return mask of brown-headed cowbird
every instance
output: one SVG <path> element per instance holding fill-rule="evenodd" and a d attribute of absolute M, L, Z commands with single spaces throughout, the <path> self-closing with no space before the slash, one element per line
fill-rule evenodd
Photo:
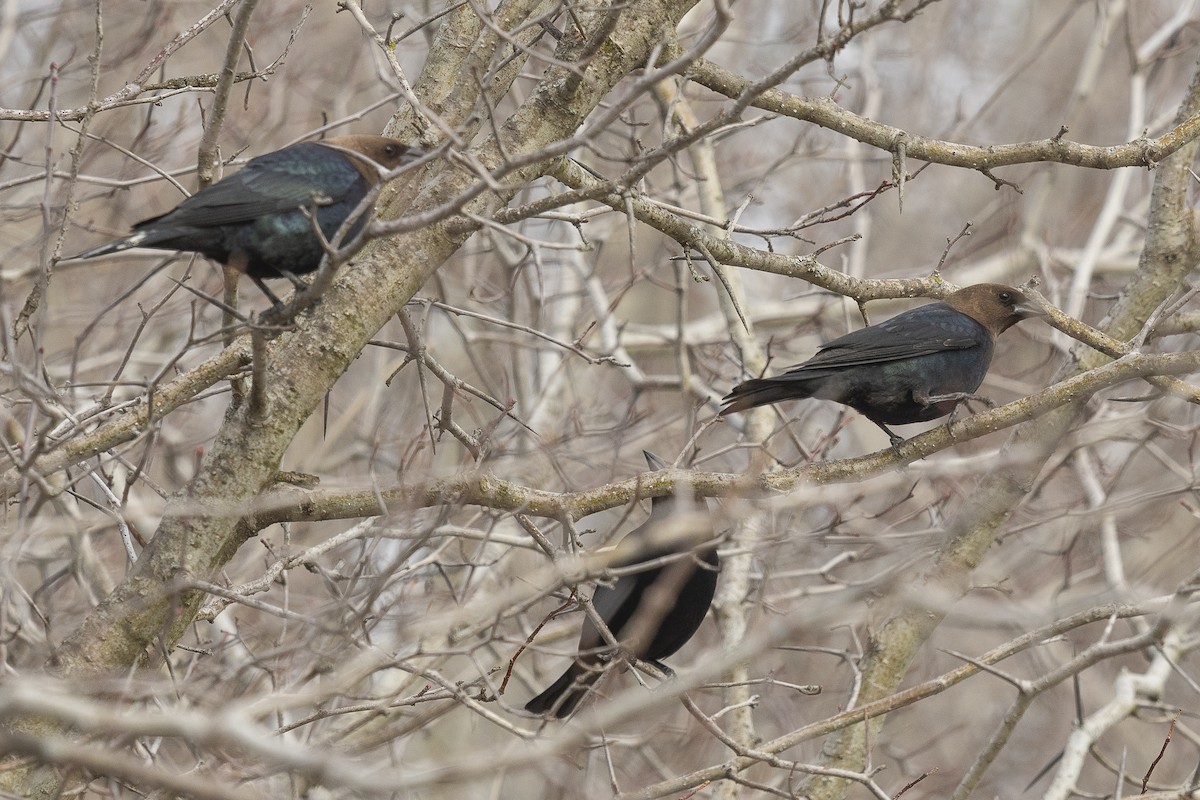
<path fill-rule="evenodd" d="M 697 507 L 685 516 L 674 495 L 653 499 L 650 517 L 621 541 L 619 548 L 633 546 L 635 553 L 610 565 L 614 568 L 630 567 L 686 552 L 684 557 L 621 576 L 612 585 L 598 584 L 592 599 L 593 607 L 623 649 L 669 673 L 660 660 L 675 653 L 696 633 L 706 615 L 715 592 L 719 562 L 715 541 L 691 551 L 652 543 L 656 532 L 675 520 L 698 520 L 696 534 L 710 541 L 714 536 L 712 522 L 702 499 L 696 498 Z M 583 623 L 578 657 L 554 683 L 524 706 L 527 711 L 564 718 L 572 712 L 603 673 L 605 663 L 613 659 L 613 648 L 589 616 Z M 661 469 L 667 466 L 660 458 L 644 450 L 650 469 Z"/>
<path fill-rule="evenodd" d="M 813 358 L 774 377 L 748 380 L 735 386 L 724 399 L 723 415 L 789 399 L 814 398 L 831 400 L 853 407 L 885 431 L 894 446 L 904 441 L 886 426 L 929 421 L 952 413 L 960 402 L 971 399 L 991 402 L 974 394 L 982 382 L 992 359 L 996 336 L 1028 316 L 1043 314 L 1021 291 L 1001 284 L 976 284 L 950 294 L 943 301 L 911 309 L 881 323 L 863 328 L 824 344 Z"/>
<path fill-rule="evenodd" d="M 312 272 L 318 268 L 326 251 L 314 228 L 312 217 L 328 242 L 380 178 L 380 168 L 392 170 L 424 154 L 388 137 L 369 135 L 345 135 L 318 142 L 302 142 L 252 159 L 241 170 L 194 194 L 167 213 L 138 222 L 130 235 L 72 257 L 90 258 L 137 247 L 198 252 L 219 263 L 234 267 L 257 281 Z M 365 228 L 370 212 L 361 214 L 343 238 L 348 243 Z"/>

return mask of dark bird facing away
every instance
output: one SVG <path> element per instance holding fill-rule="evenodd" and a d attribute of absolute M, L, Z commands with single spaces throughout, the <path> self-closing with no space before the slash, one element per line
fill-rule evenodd
<path fill-rule="evenodd" d="M 623 575 L 610 585 L 598 584 L 592 599 L 592 605 L 622 648 L 670 673 L 660 660 L 677 652 L 698 630 L 709 609 L 716 588 L 719 559 L 714 541 L 668 563 Z M 563 718 L 570 714 L 602 675 L 605 662 L 613 660 L 614 650 L 590 617 L 585 617 L 579 643 L 579 656 L 555 682 L 525 705 L 526 711 Z M 655 534 L 681 510 L 675 496 L 653 498 L 650 517 L 622 540 L 620 547 L 636 546 L 636 554 L 612 563 L 611 568 L 628 567 L 688 551 L 650 543 Z M 696 508 L 687 516 L 704 520 L 697 534 L 713 539 L 714 529 L 703 499 L 698 498 Z M 651 470 L 668 466 L 659 457 L 643 451 Z"/>
<path fill-rule="evenodd" d="M 167 213 L 136 223 L 133 234 L 74 256 L 85 259 L 138 247 L 168 250 L 193 251 L 248 275 L 256 281 L 314 272 L 327 251 L 314 231 L 313 216 L 325 240 L 329 242 L 380 178 L 379 167 L 390 171 L 423 155 L 421 151 L 386 137 L 371 135 L 345 135 L 318 142 L 302 142 L 250 160 L 241 170 L 194 194 Z M 369 211 L 360 215 L 341 241 L 350 242 L 363 230 L 370 216 Z"/>
<path fill-rule="evenodd" d="M 992 360 L 996 336 L 1027 317 L 1043 314 L 1021 291 L 1001 284 L 976 284 L 950 294 L 943 301 L 912 309 L 878 324 L 863 328 L 824 344 L 813 358 L 774 377 L 747 380 L 735 386 L 724 399 L 723 415 L 789 399 L 812 398 L 832 400 L 854 408 L 885 431 L 894 446 L 904 441 L 886 426 L 929 421 L 952 413 L 960 402 L 973 399 L 991 403 L 973 393 L 981 384 Z"/>

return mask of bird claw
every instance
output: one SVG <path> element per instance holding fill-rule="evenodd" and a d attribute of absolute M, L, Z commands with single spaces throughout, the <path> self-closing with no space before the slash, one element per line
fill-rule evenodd
<path fill-rule="evenodd" d="M 673 669 L 661 661 L 657 660 L 646 660 L 627 653 L 625 659 L 629 666 L 633 667 L 642 673 L 662 681 L 674 679 L 678 676 Z"/>
<path fill-rule="evenodd" d="M 675 672 L 671 667 L 660 661 L 650 661 L 649 664 L 658 670 L 669 679 L 673 679 L 677 677 Z"/>
<path fill-rule="evenodd" d="M 263 311 L 258 316 L 257 323 L 259 327 L 276 332 L 280 332 L 293 328 L 296 315 L 298 311 L 294 303 L 281 303 Z"/>
<path fill-rule="evenodd" d="M 926 405 L 935 405 L 939 403 L 952 400 L 956 402 L 955 411 L 961 404 L 967 404 L 971 401 L 976 401 L 984 404 L 989 408 L 997 408 L 997 403 L 986 396 L 965 392 L 958 392 L 939 395 L 933 395 L 929 396 L 922 401 Z"/>
<path fill-rule="evenodd" d="M 969 393 L 960 393 L 954 398 L 958 400 L 948 416 L 945 424 L 948 432 L 956 419 L 960 407 L 965 406 L 970 413 L 970 401 L 976 401 L 982 403 L 989 409 L 993 409 L 997 407 L 997 403 L 986 396 Z"/>

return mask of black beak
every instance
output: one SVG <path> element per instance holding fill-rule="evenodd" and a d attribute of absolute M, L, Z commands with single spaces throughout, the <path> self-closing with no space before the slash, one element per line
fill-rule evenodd
<path fill-rule="evenodd" d="M 1038 316 L 1046 316 L 1047 312 L 1040 307 L 1036 305 L 1031 301 L 1027 299 L 1016 304 L 1013 308 L 1013 313 L 1020 319 L 1025 319 Z"/>

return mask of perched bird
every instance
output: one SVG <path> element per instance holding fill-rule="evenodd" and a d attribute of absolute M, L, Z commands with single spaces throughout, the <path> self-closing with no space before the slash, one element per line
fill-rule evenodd
<path fill-rule="evenodd" d="M 312 272 L 319 266 L 326 251 L 314 230 L 312 216 L 328 242 L 380 178 L 380 168 L 390 170 L 419 158 L 424 153 L 387 137 L 371 135 L 345 135 L 318 142 L 302 142 L 252 159 L 241 170 L 194 194 L 167 213 L 135 223 L 133 234 L 72 257 L 85 259 L 138 247 L 198 252 L 219 263 L 236 268 L 256 281 Z M 370 213 L 361 214 L 342 240 L 348 243 L 364 229 Z"/>
<path fill-rule="evenodd" d="M 696 633 L 706 615 L 715 592 L 719 562 L 715 541 L 669 563 L 622 575 L 612 585 L 598 584 L 592 599 L 592 605 L 622 648 L 670 673 L 660 660 L 675 653 Z M 525 705 L 527 711 L 563 718 L 569 716 L 603 673 L 604 664 L 615 655 L 609 641 L 589 617 L 585 617 L 579 643 L 579 656 L 555 682 Z M 613 568 L 629 567 L 684 552 L 676 548 L 651 544 L 655 533 L 682 511 L 674 495 L 653 499 L 650 517 L 621 541 L 620 548 L 635 546 L 635 554 L 612 563 Z M 712 540 L 714 534 L 712 522 L 702 499 L 697 499 L 697 509 L 688 515 L 704 520 L 696 533 Z M 667 466 L 660 458 L 644 450 L 650 469 L 661 469 Z"/>
<path fill-rule="evenodd" d="M 723 415 L 789 399 L 814 398 L 831 400 L 853 407 L 885 431 L 894 446 L 904 441 L 886 426 L 929 421 L 952 413 L 960 402 L 971 399 L 991 402 L 974 394 L 982 382 L 992 360 L 995 340 L 999 334 L 1027 317 L 1043 314 L 1019 289 L 997 284 L 976 284 L 950 294 L 943 301 L 911 309 L 881 323 L 863 328 L 824 344 L 813 358 L 775 377 L 752 379 L 736 385 L 724 399 Z"/>

